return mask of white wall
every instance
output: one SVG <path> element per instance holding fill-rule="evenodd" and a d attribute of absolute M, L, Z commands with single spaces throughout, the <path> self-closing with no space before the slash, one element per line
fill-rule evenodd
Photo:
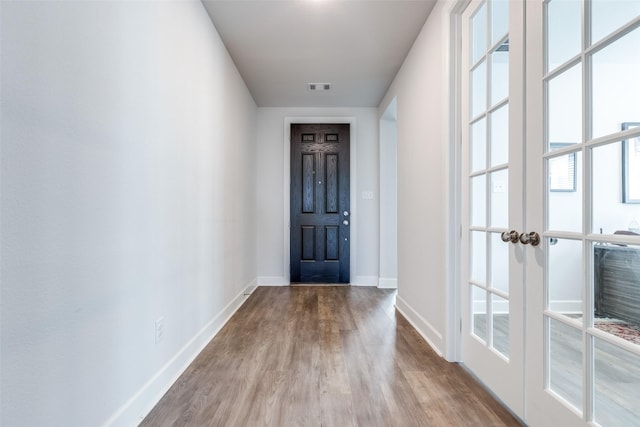
<path fill-rule="evenodd" d="M 355 251 L 352 245 L 352 271 L 351 284 L 377 285 L 379 248 L 378 223 L 379 219 L 378 198 L 378 125 L 377 108 L 259 108 L 257 120 L 257 153 L 258 161 L 257 170 L 258 212 L 257 224 L 258 234 L 257 243 L 259 283 L 273 285 L 288 284 L 288 266 L 286 265 L 284 220 L 289 217 L 289 212 L 284 212 L 285 200 L 285 169 L 289 170 L 284 163 L 285 154 L 284 131 L 286 118 L 303 117 L 326 118 L 330 117 L 355 119 L 356 136 L 355 151 L 355 175 L 353 170 L 350 178 L 356 181 L 356 194 L 351 196 L 355 203 L 350 207 L 355 214 L 351 223 L 356 225 Z M 363 200 L 361 196 L 364 191 L 372 191 L 375 198 Z"/>
<path fill-rule="evenodd" d="M 399 72 L 380 105 L 379 113 L 381 118 L 393 98 L 397 98 L 397 191 L 398 205 L 397 212 L 398 234 L 398 286 L 397 307 L 439 352 L 445 353 L 446 265 L 446 239 L 447 219 L 446 212 L 448 183 L 446 178 L 447 170 L 445 163 L 448 150 L 448 136 L 444 117 L 447 93 L 443 70 L 446 41 L 443 25 L 443 9 L 446 2 L 439 2 L 434 8 Z"/>
<path fill-rule="evenodd" d="M 57 426 L 134 425 L 244 299 L 243 291 L 255 282 L 255 129 L 256 107 L 200 2 L 47 2 L 1 1 L 2 54 L 1 261 L 1 426 Z M 164 318 L 163 340 L 155 344 L 155 319 Z"/>

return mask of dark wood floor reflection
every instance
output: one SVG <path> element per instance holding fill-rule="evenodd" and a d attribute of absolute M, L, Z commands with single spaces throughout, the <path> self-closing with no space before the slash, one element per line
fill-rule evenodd
<path fill-rule="evenodd" d="M 394 311 L 395 291 L 354 287 L 259 287 L 178 380 L 143 422 L 143 426 L 395 426 L 515 426 L 520 424 L 458 365 L 448 363 L 434 353 L 403 317 Z"/>

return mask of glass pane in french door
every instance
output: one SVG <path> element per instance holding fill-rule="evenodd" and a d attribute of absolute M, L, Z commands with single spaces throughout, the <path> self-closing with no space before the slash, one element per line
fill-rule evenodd
<path fill-rule="evenodd" d="M 586 422 L 607 426 L 639 425 L 640 413 L 640 277 L 640 110 L 640 56 L 637 49 L 640 44 L 640 1 L 564 0 L 548 0 L 544 2 L 545 35 L 544 112 L 544 221 L 543 243 L 546 260 L 544 266 L 544 383 L 548 394 Z"/>
<path fill-rule="evenodd" d="M 500 239 L 500 233 L 507 230 L 509 223 L 509 42 L 508 34 L 509 2 L 502 0 L 482 2 L 471 18 L 469 70 L 470 91 L 468 128 L 470 137 L 468 180 L 469 196 L 469 283 L 471 331 L 488 348 L 505 358 L 509 359 L 509 262 L 508 245 Z"/>
<path fill-rule="evenodd" d="M 638 425 L 640 418 L 640 394 L 638 390 L 640 382 L 640 357 L 637 352 L 633 352 L 626 350 L 620 346 L 614 345 L 603 339 L 594 338 L 594 415 L 593 420 L 602 426 L 629 426 Z M 612 379 L 615 379 L 615 387 L 612 388 Z"/>

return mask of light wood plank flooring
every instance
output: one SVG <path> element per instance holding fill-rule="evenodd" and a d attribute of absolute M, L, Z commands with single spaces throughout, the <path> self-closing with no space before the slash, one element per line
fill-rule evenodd
<path fill-rule="evenodd" d="M 143 422 L 141 426 L 403 426 L 516 426 L 521 425 L 458 365 L 449 363 L 435 354 L 403 317 L 394 311 L 395 291 L 354 287 L 259 287 L 177 381 Z"/>

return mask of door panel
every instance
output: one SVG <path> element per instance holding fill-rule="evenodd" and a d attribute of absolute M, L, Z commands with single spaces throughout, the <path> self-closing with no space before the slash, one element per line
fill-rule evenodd
<path fill-rule="evenodd" d="M 524 278 L 521 245 L 504 242 L 501 236 L 513 229 L 520 230 L 523 222 L 523 209 L 521 196 L 523 188 L 523 78 L 523 3 L 498 0 L 472 1 L 462 15 L 462 96 L 464 105 L 461 114 L 462 130 L 462 168 L 464 179 L 462 185 L 462 242 L 463 290 L 462 355 L 465 365 L 519 416 L 524 417 L 524 339 L 523 294 Z"/>
<path fill-rule="evenodd" d="M 637 425 L 640 418 L 640 341 L 637 337 L 640 326 L 640 236 L 634 229 L 635 218 L 640 218 L 640 204 L 625 198 L 626 161 L 624 153 L 640 136 L 640 114 L 636 103 L 640 94 L 640 60 L 636 50 L 640 39 L 640 1 L 552 0 L 527 2 L 528 33 L 527 132 L 527 176 L 526 201 L 528 230 L 542 230 L 541 246 L 526 252 L 527 298 L 527 421 L 531 426 L 544 425 L 582 426 L 590 425 L 617 426 Z"/>
<path fill-rule="evenodd" d="M 291 226 L 291 282 L 318 283 L 349 283 L 350 198 L 349 193 L 349 143 L 350 133 L 348 124 L 291 124 L 291 210 L 290 214 Z"/>

